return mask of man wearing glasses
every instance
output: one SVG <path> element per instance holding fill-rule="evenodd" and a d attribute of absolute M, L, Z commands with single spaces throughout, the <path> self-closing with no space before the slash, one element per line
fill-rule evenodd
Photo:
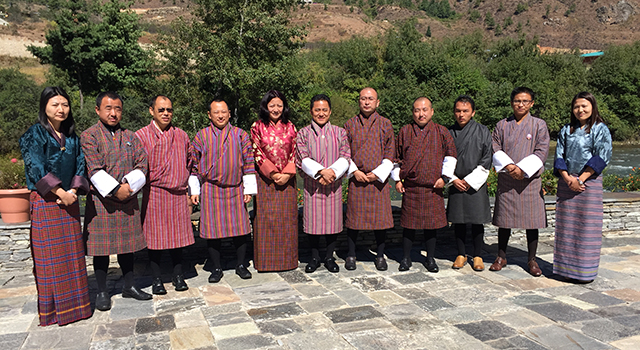
<path fill-rule="evenodd" d="M 549 148 L 549 135 L 546 123 L 541 119 L 532 116 L 529 111 L 534 104 L 534 92 L 526 87 L 516 87 L 511 94 L 511 104 L 513 111 L 513 116 L 499 121 L 492 135 L 493 163 L 498 174 L 498 186 L 495 201 L 493 224 L 499 227 L 498 256 L 490 268 L 491 271 L 499 271 L 507 264 L 506 250 L 512 227 L 526 229 L 528 256 L 528 266 L 530 274 L 537 277 L 543 274 L 536 261 L 536 253 L 538 242 L 538 229 L 547 226 L 541 176 Z"/>
<path fill-rule="evenodd" d="M 372 88 L 367 87 L 360 92 L 359 99 L 360 113 L 349 120 L 344 125 L 351 148 L 351 160 L 348 173 L 349 180 L 346 222 L 349 249 L 344 267 L 348 270 L 356 270 L 356 256 L 355 252 L 358 230 L 374 230 L 377 245 L 375 264 L 377 269 L 383 271 L 388 268 L 384 255 L 386 236 L 386 230 L 394 226 L 391 208 L 388 179 L 393 167 L 395 148 L 394 132 L 391 122 L 376 112 L 379 102 L 377 92 Z"/>
<path fill-rule="evenodd" d="M 184 131 L 172 125 L 173 110 L 171 101 L 168 97 L 160 95 L 151 99 L 149 111 L 153 119 L 149 125 L 137 131 L 136 135 L 140 140 L 148 156 L 149 168 L 147 183 L 143 190 L 143 199 L 141 212 L 143 231 L 147 244 L 152 275 L 152 294 L 162 295 L 167 293 L 162 281 L 160 266 L 163 250 L 169 250 L 173 267 L 172 274 L 172 283 L 176 291 L 184 291 L 189 288 L 184 280 L 182 266 L 182 248 L 195 243 L 190 220 L 190 213 L 187 194 L 187 184 L 189 179 L 188 162 L 189 137 Z"/>

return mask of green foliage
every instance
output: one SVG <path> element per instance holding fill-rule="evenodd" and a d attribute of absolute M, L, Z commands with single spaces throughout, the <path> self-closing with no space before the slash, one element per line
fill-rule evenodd
<path fill-rule="evenodd" d="M 448 0 L 443 0 L 439 1 L 433 0 L 423 0 L 420 5 L 419 9 L 425 12 L 428 16 L 442 19 L 453 18 L 457 15 L 451 8 Z"/>
<path fill-rule="evenodd" d="M 152 62 L 150 55 L 137 43 L 141 33 L 138 15 L 130 10 L 131 2 L 122 2 L 118 0 L 110 0 L 104 3 L 96 0 L 51 0 L 49 5 L 53 15 L 54 24 L 46 33 L 47 46 L 43 47 L 28 46 L 28 50 L 44 64 L 51 64 L 65 72 L 71 85 L 77 87 L 81 93 L 94 94 L 105 90 L 120 91 L 127 89 L 142 91 L 153 81 Z"/>
<path fill-rule="evenodd" d="M 505 29 L 509 26 L 513 24 L 513 21 L 511 16 L 509 16 L 504 19 L 503 26 Z"/>
<path fill-rule="evenodd" d="M 26 187 L 26 178 L 23 159 L 15 159 L 13 155 L 2 155 L 0 158 L 0 189 L 17 189 Z"/>
<path fill-rule="evenodd" d="M 499 23 L 495 28 L 495 36 L 498 36 L 502 35 L 503 32 L 502 27 Z"/>
<path fill-rule="evenodd" d="M 481 17 L 480 13 L 476 10 L 471 10 L 469 13 L 469 20 L 474 23 Z"/>
<path fill-rule="evenodd" d="M 487 29 L 492 30 L 495 26 L 495 21 L 491 12 L 486 12 L 484 22 Z"/>
<path fill-rule="evenodd" d="M 514 13 L 516 15 L 517 15 L 524 12 L 528 10 L 528 5 L 524 3 L 518 3 L 517 7 L 516 5 L 516 9 Z"/>
<path fill-rule="evenodd" d="M 429 37 L 429 39 L 432 35 L 431 28 L 429 25 L 426 32 L 426 37 Z"/>
<path fill-rule="evenodd" d="M 603 188 L 608 191 L 614 192 L 633 191 L 640 191 L 640 168 L 636 167 L 632 167 L 632 171 L 629 175 L 623 176 L 616 175 L 612 174 L 608 174 L 604 176 L 603 181 Z"/>
<path fill-rule="evenodd" d="M 12 152 L 19 152 L 18 140 L 25 131 L 38 120 L 39 102 L 40 87 L 29 77 L 16 69 L 0 69 L 0 154 L 6 154 Z"/>

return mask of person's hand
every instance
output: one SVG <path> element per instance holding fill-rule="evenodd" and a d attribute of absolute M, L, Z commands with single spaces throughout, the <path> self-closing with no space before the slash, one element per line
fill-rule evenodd
<path fill-rule="evenodd" d="M 582 192 L 587 188 L 583 185 L 585 184 L 581 185 L 580 184 L 577 177 L 569 176 L 569 181 L 567 181 L 567 184 L 572 191 L 577 192 Z"/>
<path fill-rule="evenodd" d="M 368 180 L 368 182 L 373 182 L 377 180 L 377 176 L 374 173 L 370 172 L 366 174 L 366 176 Z"/>
<path fill-rule="evenodd" d="M 192 204 L 194 205 L 198 205 L 199 203 L 199 197 L 201 196 L 197 195 L 191 195 L 190 198 Z"/>
<path fill-rule="evenodd" d="M 322 177 L 318 179 L 318 181 L 321 185 L 325 186 L 330 184 L 330 182 L 328 182 Z"/>
<path fill-rule="evenodd" d="M 132 193 L 133 192 L 130 188 L 129 184 L 127 183 L 123 183 L 115 194 L 114 196 L 121 201 L 123 201 L 129 197 Z"/>
<path fill-rule="evenodd" d="M 439 189 L 440 189 L 444 188 L 445 183 L 443 179 L 442 178 L 438 178 L 434 185 L 434 188 Z"/>
<path fill-rule="evenodd" d="M 509 164 L 513 166 L 508 169 L 507 169 L 510 176 L 514 179 L 519 180 L 523 180 L 524 178 L 524 173 L 522 170 L 522 169 L 515 165 L 511 164 Z"/>
<path fill-rule="evenodd" d="M 405 189 L 403 183 L 401 181 L 397 181 L 395 185 L 395 188 L 398 193 L 405 193 Z"/>
<path fill-rule="evenodd" d="M 322 170 L 318 173 L 321 175 L 321 179 L 324 179 L 325 183 L 324 185 L 330 184 L 336 180 L 336 176 L 334 170 L 327 168 Z"/>
<path fill-rule="evenodd" d="M 286 184 L 289 180 L 291 178 L 291 174 L 275 173 L 273 175 L 272 173 L 272 178 L 276 184 L 281 186 Z"/>
<path fill-rule="evenodd" d="M 244 203 L 249 203 L 251 200 L 252 199 L 252 195 L 244 195 L 243 198 Z"/>
<path fill-rule="evenodd" d="M 370 182 L 366 174 L 363 172 L 359 170 L 356 170 L 353 175 L 355 175 L 354 176 L 358 182 L 366 183 Z"/>
<path fill-rule="evenodd" d="M 55 202 L 60 205 L 68 206 L 74 203 L 77 199 L 77 195 L 74 193 L 69 192 L 62 190 L 57 192 L 60 192 L 57 194 L 59 198 Z"/>
<path fill-rule="evenodd" d="M 461 179 L 456 179 L 452 181 L 454 187 L 461 192 L 466 192 L 469 188 L 470 187 L 469 185 L 465 180 Z"/>

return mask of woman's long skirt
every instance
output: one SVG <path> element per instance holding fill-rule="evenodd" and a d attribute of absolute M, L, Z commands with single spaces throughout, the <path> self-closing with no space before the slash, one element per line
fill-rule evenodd
<path fill-rule="evenodd" d="M 602 240 L 603 208 L 602 195 L 603 197 L 602 176 L 594 177 L 585 182 L 586 190 L 582 192 L 573 192 L 564 181 L 560 180 L 558 184 L 556 207 L 556 219 L 554 257 L 553 272 L 559 275 L 574 279 L 587 281 L 592 280 L 597 276 Z"/>
<path fill-rule="evenodd" d="M 90 304 L 83 237 L 80 221 L 79 205 L 77 201 L 72 206 L 64 206 L 56 204 L 57 196 L 49 194 L 43 198 L 34 190 L 31 194 L 31 248 L 34 264 L 34 272 L 38 295 L 38 307 L 40 326 L 55 324 L 64 325 L 82 319 L 88 318 L 92 314 Z"/>
<path fill-rule="evenodd" d="M 295 269 L 298 265 L 298 217 L 296 181 L 296 177 L 292 176 L 289 182 L 283 186 L 276 185 L 272 180 L 266 178 L 259 174 L 258 179 L 258 193 L 256 197 L 256 216 L 254 224 L 254 266 L 259 271 L 281 271 Z"/>

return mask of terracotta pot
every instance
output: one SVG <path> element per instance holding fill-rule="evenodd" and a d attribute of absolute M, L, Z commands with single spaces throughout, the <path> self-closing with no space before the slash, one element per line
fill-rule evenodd
<path fill-rule="evenodd" d="M 25 188 L 26 189 L 0 189 L 0 214 L 4 223 L 16 223 L 25 222 L 30 220 L 30 190 Z"/>

